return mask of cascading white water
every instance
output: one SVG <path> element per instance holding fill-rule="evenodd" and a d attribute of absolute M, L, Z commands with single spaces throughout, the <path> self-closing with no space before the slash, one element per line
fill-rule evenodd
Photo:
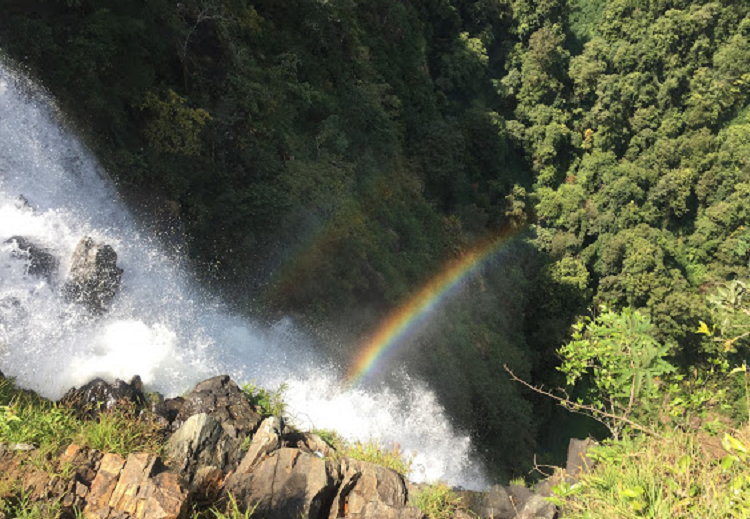
<path fill-rule="evenodd" d="M 342 384 L 338 369 L 323 363 L 289 321 L 262 327 L 232 313 L 193 282 L 180 261 L 164 253 L 157 239 L 143 233 L 120 199 L 105 173 L 72 133 L 61 126 L 53 102 L 29 80 L 0 60 L 0 369 L 23 385 L 55 399 L 72 386 L 79 386 L 95 377 L 128 379 L 138 373 L 148 388 L 170 396 L 184 392 L 201 379 L 226 372 L 239 382 L 254 380 L 260 385 L 272 388 L 287 382 L 286 401 L 299 426 L 333 429 L 351 440 L 376 440 L 386 445 L 399 444 L 403 452 L 415 454 L 411 478 L 416 481 L 442 480 L 471 489 L 485 486 L 478 464 L 472 460 L 469 438 L 456 432 L 432 392 L 424 384 L 404 378 L 402 389 L 351 389 Z M 85 235 L 112 245 L 124 270 L 121 290 L 108 314 L 94 319 L 76 306 L 63 301 L 58 293 L 76 243 Z M 6 242 L 11 236 L 22 236 L 50 250 L 62 263 L 52 282 L 27 274 L 28 259 L 20 258 L 15 244 Z"/>

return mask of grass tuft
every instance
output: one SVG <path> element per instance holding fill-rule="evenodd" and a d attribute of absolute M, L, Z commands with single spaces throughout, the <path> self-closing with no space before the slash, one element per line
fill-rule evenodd
<path fill-rule="evenodd" d="M 465 510 L 461 499 L 446 483 L 436 483 L 421 488 L 414 494 L 410 498 L 410 504 L 417 507 L 431 519 L 452 519 L 459 510 Z"/>
<path fill-rule="evenodd" d="M 159 453 L 164 440 L 159 425 L 146 414 L 139 416 L 133 404 L 125 403 L 112 410 L 101 413 L 96 420 L 79 419 L 71 409 L 41 398 L 29 392 L 17 389 L 9 378 L 0 381 L 0 443 L 22 443 L 35 445 L 37 449 L 31 460 L 50 473 L 53 464 L 44 462 L 72 442 L 106 452 L 113 452 L 125 456 L 132 452 L 148 452 Z"/>
<path fill-rule="evenodd" d="M 563 506 L 565 517 L 570 519 L 617 518 L 636 518 L 667 519 L 694 518 L 709 519 L 750 517 L 750 476 L 747 447 L 750 443 L 750 432 L 747 428 L 742 431 L 728 431 L 715 436 L 702 432 L 676 431 L 662 438 L 647 437 L 611 442 L 593 450 L 590 457 L 598 463 L 593 471 L 574 485 L 561 484 L 554 488 L 556 495 L 551 500 Z"/>

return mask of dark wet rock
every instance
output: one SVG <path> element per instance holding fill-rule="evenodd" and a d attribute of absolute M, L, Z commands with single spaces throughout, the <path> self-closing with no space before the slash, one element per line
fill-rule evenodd
<path fill-rule="evenodd" d="M 214 417 L 231 437 L 243 440 L 257 429 L 262 419 L 236 383 L 227 374 L 211 378 L 200 383 L 184 398 L 172 423 L 172 430 L 176 430 L 192 415 L 203 413 Z"/>
<path fill-rule="evenodd" d="M 147 401 L 140 377 L 136 376 L 128 383 L 118 379 L 112 384 L 98 378 L 77 389 L 72 387 L 62 398 L 60 403 L 72 408 L 82 416 L 94 417 L 103 411 L 112 409 L 118 405 L 124 405 L 133 406 L 135 410 L 145 408 Z"/>
<path fill-rule="evenodd" d="M 281 448 L 262 460 L 248 473 L 236 472 L 228 477 L 225 486 L 226 492 L 231 493 L 244 510 L 257 506 L 254 515 L 268 519 L 286 519 L 290 518 L 323 519 L 327 518 L 340 481 L 340 476 L 337 465 L 296 449 Z"/>
<path fill-rule="evenodd" d="M 153 412 L 165 420 L 170 428 L 171 428 L 184 404 L 184 398 L 178 397 L 165 399 L 160 396 L 159 400 L 153 407 Z"/>
<path fill-rule="evenodd" d="M 28 259 L 28 264 L 25 270 L 27 274 L 43 278 L 52 283 L 57 273 L 59 266 L 59 260 L 47 249 L 22 236 L 13 236 L 4 243 L 14 243 L 17 249 L 13 252 L 13 256 L 19 258 Z"/>
<path fill-rule="evenodd" d="M 89 237 L 85 237 L 78 244 L 73 255 L 72 264 L 68 278 L 63 287 L 63 295 L 68 301 L 82 304 L 94 314 L 104 313 L 109 307 L 120 286 L 123 270 L 117 266 L 117 255 L 110 245 L 96 242 Z"/>

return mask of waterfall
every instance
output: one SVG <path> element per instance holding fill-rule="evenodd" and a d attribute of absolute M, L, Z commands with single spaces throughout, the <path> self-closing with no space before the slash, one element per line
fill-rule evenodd
<path fill-rule="evenodd" d="M 121 199 L 106 173 L 71 130 L 61 123 L 62 117 L 49 96 L 24 75 L 0 60 L 0 369 L 20 384 L 53 399 L 95 377 L 129 379 L 138 373 L 148 389 L 172 396 L 188 391 L 197 381 L 225 372 L 239 382 L 250 381 L 271 389 L 286 382 L 288 410 L 299 427 L 333 429 L 349 440 L 375 440 L 385 445 L 398 444 L 403 452 L 413 454 L 413 481 L 441 480 L 471 489 L 485 486 L 467 435 L 457 432 L 428 386 L 405 376 L 399 388 L 347 388 L 337 367 L 320 359 L 304 335 L 286 320 L 263 326 L 232 313 L 193 280 L 183 260 L 165 252 L 159 240 L 138 224 Z M 118 263 L 124 270 L 121 289 L 107 314 L 96 318 L 61 298 L 58 291 L 67 273 L 74 248 L 84 235 L 112 245 L 118 255 Z M 22 235 L 60 259 L 59 271 L 47 280 L 27 273 L 29 261 L 8 238 Z"/>

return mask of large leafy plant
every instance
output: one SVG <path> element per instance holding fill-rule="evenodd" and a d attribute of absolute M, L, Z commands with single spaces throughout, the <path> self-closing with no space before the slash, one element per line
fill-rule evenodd
<path fill-rule="evenodd" d="M 671 348 L 658 342 L 653 335 L 654 328 L 648 316 L 627 307 L 619 314 L 602 305 L 598 317 L 584 319 L 574 325 L 573 340 L 558 350 L 563 360 L 560 370 L 566 375 L 568 386 L 582 386 L 585 396 L 578 398 L 577 405 L 570 400 L 569 406 L 575 410 L 586 412 L 606 426 L 615 439 L 619 438 L 624 428 L 635 423 L 632 418 L 645 418 L 649 402 L 655 401 L 661 394 L 661 377 L 674 371 L 674 367 L 666 360 Z"/>

